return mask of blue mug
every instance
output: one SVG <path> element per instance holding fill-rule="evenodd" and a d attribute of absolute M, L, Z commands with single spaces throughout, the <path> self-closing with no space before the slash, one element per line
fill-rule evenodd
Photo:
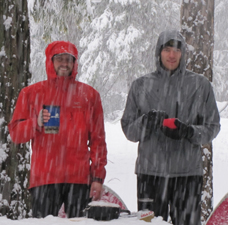
<path fill-rule="evenodd" d="M 50 134 L 55 134 L 59 132 L 60 120 L 60 106 L 47 105 L 43 105 L 43 109 L 47 109 L 48 110 L 50 114 L 50 118 L 48 122 L 44 123 L 44 132 Z"/>

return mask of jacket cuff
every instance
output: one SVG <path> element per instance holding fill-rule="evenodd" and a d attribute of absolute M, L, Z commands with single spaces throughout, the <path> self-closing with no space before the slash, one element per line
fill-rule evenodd
<path fill-rule="evenodd" d="M 37 119 L 33 119 L 33 126 L 37 131 L 42 132 L 43 127 L 40 127 L 38 124 L 38 123 Z"/>
<path fill-rule="evenodd" d="M 193 130 L 193 134 L 190 139 L 189 137 L 188 139 L 192 144 L 201 145 L 202 143 L 201 144 L 201 139 L 202 139 L 200 130 L 198 129 L 197 128 L 195 125 L 191 125 L 191 126 Z"/>

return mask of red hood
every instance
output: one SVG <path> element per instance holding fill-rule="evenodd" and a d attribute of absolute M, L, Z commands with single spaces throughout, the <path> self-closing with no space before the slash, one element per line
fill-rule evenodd
<path fill-rule="evenodd" d="M 78 57 L 78 53 L 77 49 L 74 44 L 70 43 L 71 42 L 59 41 L 54 41 L 48 45 L 45 52 L 46 56 L 46 71 L 48 79 L 53 79 L 57 78 L 57 74 L 56 74 L 52 60 L 52 57 L 56 54 L 64 53 L 68 53 L 72 55 L 76 58 L 72 72 L 71 76 L 71 79 L 75 80 L 77 73 L 78 66 L 77 61 Z"/>

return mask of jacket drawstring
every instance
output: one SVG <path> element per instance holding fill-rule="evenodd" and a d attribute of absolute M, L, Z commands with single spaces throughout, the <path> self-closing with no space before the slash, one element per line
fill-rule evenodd
<path fill-rule="evenodd" d="M 178 118 L 178 101 L 176 101 L 176 105 L 175 118 Z"/>

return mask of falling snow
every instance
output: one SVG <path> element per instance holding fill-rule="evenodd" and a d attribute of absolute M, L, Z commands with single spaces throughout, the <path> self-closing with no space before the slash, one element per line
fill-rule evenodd
<path fill-rule="evenodd" d="M 112 123 L 106 122 L 107 142 L 109 151 L 108 155 L 107 176 L 104 184 L 109 186 L 119 194 L 132 212 L 136 211 L 136 178 L 134 174 L 134 165 L 137 153 L 137 146 L 133 143 L 128 142 L 122 133 L 119 122 L 125 102 L 127 90 L 127 85 L 123 80 L 129 77 L 135 78 L 136 73 L 140 76 L 144 74 L 153 67 L 153 63 L 142 61 L 148 58 L 153 61 L 150 47 L 151 43 L 155 45 L 158 33 L 165 28 L 173 26 L 179 28 L 178 13 L 180 4 L 172 3 L 172 9 L 166 10 L 161 0 L 161 9 L 155 5 L 151 5 L 150 12 L 154 19 L 145 25 L 143 18 L 144 11 L 139 15 L 143 1 L 135 0 L 109 0 L 110 6 L 100 11 L 95 6 L 101 6 L 101 0 L 86 0 L 87 4 L 87 10 L 91 16 L 91 23 L 85 27 L 83 31 L 85 36 L 81 36 L 77 43 L 80 50 L 80 79 L 88 83 L 93 82 L 95 77 L 99 82 L 93 84 L 107 102 L 103 102 L 107 121 L 112 120 Z M 214 207 L 228 190 L 228 182 L 223 179 L 226 175 L 225 173 L 228 169 L 227 139 L 228 115 L 227 103 L 228 99 L 228 83 L 227 79 L 228 65 L 227 61 L 228 53 L 228 43 L 227 39 L 228 31 L 226 24 L 227 16 L 226 18 L 228 4 L 227 1 L 217 0 L 215 12 L 215 40 L 214 63 L 214 88 L 217 99 L 219 99 L 218 105 L 221 110 L 222 120 L 222 129 L 220 133 L 213 143 L 214 177 Z M 33 75 L 33 82 L 46 79 L 45 72 L 45 63 L 44 50 L 47 44 L 44 39 L 40 38 L 43 34 L 43 26 L 37 27 L 31 15 L 31 34 L 32 49 L 31 58 L 32 61 L 31 68 Z M 49 216 L 44 219 L 27 219 L 19 221 L 10 221 L 4 217 L 0 217 L 0 225 L 23 224 L 50 224 L 73 224 L 70 220 Z M 53 33 L 50 39 L 54 40 L 59 38 L 64 39 L 68 38 L 73 41 L 77 39 L 79 35 L 74 36 L 76 32 L 71 31 L 75 28 L 70 27 L 71 33 L 67 35 L 58 31 L 59 27 L 52 25 Z M 7 146 L 0 143 L 0 163 L 4 161 L 8 155 L 6 152 Z M 4 24 L 6 31 L 12 26 L 12 17 L 3 16 Z M 158 23 L 156 28 L 152 27 L 159 15 L 166 15 L 171 16 L 166 18 Z M 115 225 L 127 224 L 122 217 L 121 219 L 107 223 Z M 160 218 L 155 218 L 152 224 L 159 225 L 167 224 Z M 31 14 L 33 11 L 34 0 L 29 0 L 28 3 Z M 21 163 L 17 169 L 22 170 L 25 166 L 28 170 L 30 165 Z M 145 224 L 132 217 L 131 224 Z M 0 57 L 6 56 L 4 45 L 0 51 Z M 86 220 L 86 224 L 98 224 L 100 223 L 92 220 Z M 119 76 L 120 80 L 117 86 L 113 85 Z M 206 197 L 210 197 L 210 193 L 204 193 L 203 199 Z M 193 46 L 188 45 L 189 51 L 194 51 Z M 4 118 L 0 118 L 0 126 L 4 123 Z M 23 185 L 27 186 L 28 180 L 25 180 Z M 77 223 L 78 224 L 85 224 L 85 220 Z M 15 191 L 21 188 L 15 185 Z M 197 23 L 204 23 L 203 18 Z M 134 3 L 135 9 L 129 7 Z M 132 16 L 141 15 L 137 19 Z M 129 15 L 132 15 L 130 23 L 129 21 Z M 5 85 L 10 87 L 10 82 Z M 105 85 L 100 81 L 106 81 Z M 0 195 L 0 200 L 2 200 L 2 195 Z M 4 200 L 6 206 L 8 202 Z M 187 18 L 191 21 L 192 17 Z M 114 106 L 111 107 L 110 101 Z M 190 1 L 184 0 L 185 3 Z"/>

